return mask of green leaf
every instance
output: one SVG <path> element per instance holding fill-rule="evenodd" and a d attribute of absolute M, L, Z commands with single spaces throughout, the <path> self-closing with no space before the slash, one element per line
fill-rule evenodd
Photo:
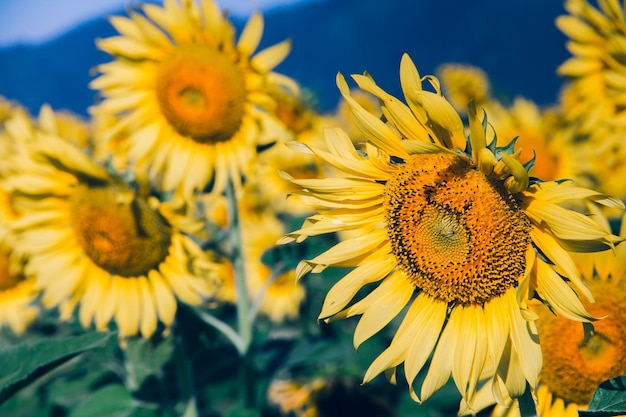
<path fill-rule="evenodd" d="M 128 417 L 132 415 L 136 408 L 136 404 L 131 395 L 122 384 L 110 384 L 93 393 L 87 400 L 77 406 L 70 412 L 69 417 Z"/>
<path fill-rule="evenodd" d="M 147 378 L 153 375 L 158 376 L 160 375 L 165 364 L 169 362 L 174 351 L 173 337 L 170 335 L 169 337 L 157 340 L 147 340 L 140 338 L 128 340 L 125 350 L 125 366 L 127 373 L 126 385 L 132 391 L 138 390 Z"/>
<path fill-rule="evenodd" d="M 596 390 L 589 405 L 587 410 L 579 410 L 579 417 L 599 417 L 618 416 L 626 414 L 626 376 L 620 376 L 601 383 Z"/>
<path fill-rule="evenodd" d="M 243 407 L 244 406 L 238 405 L 237 405 L 228 413 L 227 417 L 260 417 L 261 413 L 257 410 Z"/>
<path fill-rule="evenodd" d="M 42 340 L 34 343 L 25 342 L 0 352 L 0 367 L 2 371 L 0 377 L 0 405 L 17 392 L 42 376 L 66 362 L 80 353 L 103 346 L 108 342 L 114 333 L 108 332 L 98 332 L 72 337 Z"/>

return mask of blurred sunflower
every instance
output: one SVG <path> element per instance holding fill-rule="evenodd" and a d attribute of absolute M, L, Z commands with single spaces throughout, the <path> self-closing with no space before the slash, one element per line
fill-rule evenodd
<path fill-rule="evenodd" d="M 100 76 L 91 83 L 91 87 L 100 91 L 105 99 L 91 110 L 95 118 L 109 118 L 109 128 L 103 135 L 110 153 L 122 155 L 135 165 L 135 170 L 148 174 L 160 188 L 169 191 L 180 188 L 186 194 L 210 186 L 215 193 L 223 192 L 230 177 L 238 190 L 248 164 L 255 154 L 260 120 L 269 116 L 266 110 L 274 104 L 267 89 L 277 85 L 298 89 L 293 81 L 272 71 L 288 54 L 291 44 L 286 41 L 267 48 L 253 55 L 260 41 L 263 29 L 263 20 L 260 14 L 252 14 L 236 43 L 234 37 L 234 27 L 212 0 L 206 0 L 198 4 L 192 0 L 167 0 L 162 7 L 152 4 L 141 5 L 140 11 L 131 11 L 128 17 L 112 17 L 111 22 L 121 35 L 96 42 L 99 48 L 114 56 L 117 60 L 98 66 Z"/>
<path fill-rule="evenodd" d="M 329 290 L 319 318 L 333 320 L 361 315 L 354 334 L 355 348 L 378 332 L 409 305 L 389 347 L 372 362 L 363 379 L 366 383 L 385 370 L 393 381 L 397 365 L 403 363 L 412 398 L 420 403 L 442 387 L 451 376 L 470 410 L 480 381 L 487 380 L 497 401 L 524 394 L 527 384 L 534 388 L 543 362 L 534 320 L 538 317 L 527 309 L 528 300 L 537 296 L 562 316 L 579 321 L 595 320 L 584 308 L 577 294 L 592 300 L 590 290 L 584 285 L 565 247 L 585 252 L 613 246 L 619 239 L 582 214 L 562 207 L 560 203 L 572 200 L 589 200 L 623 209 L 622 202 L 585 188 L 574 187 L 570 182 L 542 182 L 528 177 L 529 164 L 520 163 L 512 144 L 498 148 L 493 137 L 487 140 L 488 123 L 470 106 L 470 137 L 466 141 L 462 120 L 441 94 L 438 80 L 431 76 L 421 77 L 410 58 L 404 54 L 400 68 L 401 85 L 408 106 L 385 92 L 367 75 L 352 75 L 358 86 L 380 98 L 385 122 L 367 111 L 351 98 L 346 81 L 339 73 L 336 82 L 367 142 L 364 154 L 357 151 L 341 129 L 327 130 L 327 151 L 310 148 L 316 154 L 345 173 L 343 177 L 322 179 L 294 179 L 302 196 L 320 212 L 305 221 L 302 228 L 286 235 L 280 242 L 301 241 L 311 236 L 351 229 L 361 230 L 360 235 L 343 241 L 313 259 L 301 261 L 296 272 L 299 278 L 309 272 L 319 273 L 329 266 L 356 267 Z M 351 302 L 360 289 L 378 282 L 378 286 L 361 299 Z M 416 377 L 426 365 L 427 372 L 418 392 L 413 389 Z M 427 80 L 435 92 L 422 89 Z"/>
<path fill-rule="evenodd" d="M 198 304 L 214 292 L 213 278 L 200 274 L 211 268 L 203 253 L 181 228 L 191 222 L 178 215 L 173 203 L 164 203 L 133 189 L 108 173 L 69 142 L 50 131 L 38 128 L 22 113 L 18 113 L 6 123 L 6 134 L 21 147 L 7 159 L 11 173 L 2 179 L 2 184 L 12 196 L 11 204 L 18 216 L 11 224 L 16 251 L 27 256 L 26 274 L 36 277 L 37 288 L 41 288 L 43 307 L 60 306 L 61 319 L 68 319 L 79 303 L 78 321 L 87 329 L 94 320 L 96 329 L 104 329 L 112 319 L 117 324 L 120 338 L 141 334 L 147 339 L 156 331 L 159 319 L 165 326 L 171 326 L 177 309 L 176 298 L 188 304 Z"/>
<path fill-rule="evenodd" d="M 9 197 L 4 190 L 0 188 L 0 327 L 7 325 L 17 336 L 23 334 L 29 325 L 37 317 L 39 310 L 34 303 L 39 292 L 35 290 L 35 281 L 25 275 L 23 270 L 24 262 L 12 249 L 9 227 L 10 223 L 15 217 L 9 203 Z"/>
<path fill-rule="evenodd" d="M 311 207 L 295 198 L 285 198 L 295 191 L 295 186 L 279 174 L 283 171 L 297 178 L 304 178 L 312 176 L 322 176 L 324 167 L 314 155 L 296 151 L 286 146 L 285 142 L 294 141 L 309 145 L 320 146 L 324 144 L 322 130 L 325 123 L 324 119 L 308 105 L 303 97 L 291 94 L 281 89 L 271 93 L 277 103 L 274 109 L 276 119 L 267 118 L 262 129 L 264 135 L 273 135 L 273 145 L 259 153 L 251 165 L 250 174 L 246 179 L 244 187 L 244 193 L 247 201 L 255 207 L 257 211 L 267 210 L 270 206 L 274 212 L 297 216 L 311 213 Z"/>
<path fill-rule="evenodd" d="M 272 321 L 278 323 L 288 320 L 293 320 L 299 316 L 300 306 L 306 296 L 305 287 L 297 281 L 295 275 L 295 270 L 278 265 L 269 266 L 262 262 L 262 255 L 275 245 L 277 240 L 283 235 L 284 227 L 282 223 L 270 213 L 258 214 L 247 214 L 242 213 L 241 222 L 243 244 L 242 249 L 246 281 L 252 299 L 259 299 L 259 311 L 265 315 Z"/>
<path fill-rule="evenodd" d="M 596 189 L 626 199 L 626 182 L 615 179 L 626 176 L 626 150 L 623 139 L 626 128 L 626 59 L 624 58 L 626 49 L 626 21 L 623 2 L 610 0 L 597 0 L 597 8 L 585 0 L 569 0 L 564 4 L 569 14 L 558 17 L 556 21 L 558 27 L 569 39 L 567 47 L 573 56 L 566 61 L 556 71 L 566 79 L 560 101 L 566 120 L 574 126 L 578 139 L 592 143 L 586 158 L 592 163 L 589 173 L 597 183 Z"/>
<path fill-rule="evenodd" d="M 614 251 L 574 254 L 574 259 L 581 270 L 584 281 L 598 297 L 595 303 L 582 302 L 590 313 L 598 317 L 605 316 L 603 320 L 596 322 L 592 333 L 587 335 L 579 324 L 554 315 L 539 303 L 533 305 L 533 310 L 539 314 L 538 326 L 539 336 L 544 349 L 544 366 L 540 374 L 537 392 L 537 412 L 539 416 L 547 417 L 551 416 L 578 417 L 578 410 L 586 410 L 598 385 L 606 380 L 626 374 L 626 335 L 623 326 L 626 321 L 626 246 L 618 245 Z M 519 416 L 519 410 L 515 401 L 511 401 L 507 406 L 496 406 L 493 412 L 493 416 Z M 609 233 L 611 229 L 605 216 L 597 211 L 595 218 Z M 622 217 L 620 236 L 626 237 L 626 217 Z"/>
<path fill-rule="evenodd" d="M 460 115 L 467 115 L 467 103 L 473 100 L 477 107 L 484 107 L 487 103 L 492 102 L 490 81 L 486 73 L 481 69 L 474 66 L 452 63 L 447 63 L 439 66 L 436 70 L 436 74 L 441 83 L 442 92 Z"/>
<path fill-rule="evenodd" d="M 393 409 L 380 393 L 361 386 L 355 381 L 350 378 L 342 378 L 335 376 L 323 378 L 317 378 L 309 382 L 303 382 L 292 379 L 275 380 L 270 383 L 267 394 L 269 402 L 277 406 L 281 415 L 297 417 L 337 417 L 349 415 L 356 415 L 372 417 L 388 417 L 393 415 Z"/>
<path fill-rule="evenodd" d="M 626 47 L 626 21 L 620 0 L 597 0 L 598 8 L 594 7 L 586 0 L 566 0 L 565 5 L 568 15 L 559 16 L 556 20 L 557 27 L 570 39 L 565 46 L 573 56 L 566 61 L 557 69 L 557 73 L 568 81 L 562 93 L 562 104 L 569 119 L 581 121 L 581 131 L 587 133 L 595 129 L 597 125 L 608 119 L 624 123 L 626 100 L 625 88 L 626 74 L 626 60 L 624 60 L 624 51 Z"/>
<path fill-rule="evenodd" d="M 497 146 L 506 146 L 510 139 L 516 137 L 516 146 L 520 151 L 519 160 L 535 160 L 528 174 L 546 180 L 555 180 L 563 178 L 573 179 L 578 183 L 587 186 L 594 185 L 586 174 L 590 171 L 589 150 L 585 143 L 576 140 L 575 129 L 569 127 L 562 117 L 560 106 L 541 108 L 532 101 L 518 96 L 510 103 L 505 103 L 492 95 L 489 78 L 483 70 L 473 66 L 450 63 L 439 66 L 437 71 L 442 91 L 458 113 L 463 116 L 467 116 L 467 103 L 472 99 L 478 108 L 482 108 L 489 116 L 489 122 L 498 134 Z M 569 152 L 562 152 L 566 146 Z"/>
<path fill-rule="evenodd" d="M 534 102 L 518 96 L 510 106 L 505 106 L 497 102 L 493 102 L 485 106 L 490 122 L 499 134 L 497 145 L 506 146 L 506 138 L 517 137 L 516 146 L 520 151 L 520 160 L 533 160 L 534 162 L 529 174 L 535 177 L 550 181 L 565 178 L 572 179 L 579 185 L 591 186 L 595 184 L 587 176 L 592 166 L 589 162 L 589 151 L 592 151 L 586 142 L 577 141 L 574 130 L 563 121 L 559 108 L 539 108 Z M 567 148 L 567 152 L 562 151 Z"/>

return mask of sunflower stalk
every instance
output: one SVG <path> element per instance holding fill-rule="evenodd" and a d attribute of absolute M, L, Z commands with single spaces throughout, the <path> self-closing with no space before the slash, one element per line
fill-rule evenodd
<path fill-rule="evenodd" d="M 241 253 L 242 243 L 237 200 L 237 195 L 232 180 L 229 181 L 226 191 L 228 206 L 228 216 L 230 223 L 230 236 L 232 248 L 232 257 L 231 261 L 233 265 L 235 277 L 235 285 L 237 297 L 236 304 L 239 336 L 241 340 L 241 345 L 239 351 L 242 361 L 241 374 L 243 389 L 243 403 L 246 408 L 252 408 L 255 402 L 254 395 L 254 388 L 253 373 L 251 367 L 251 362 L 249 356 L 249 350 L 252 340 L 252 329 L 254 322 L 254 317 L 250 313 L 251 304 L 249 295 L 247 289 L 245 277 L 244 260 Z"/>

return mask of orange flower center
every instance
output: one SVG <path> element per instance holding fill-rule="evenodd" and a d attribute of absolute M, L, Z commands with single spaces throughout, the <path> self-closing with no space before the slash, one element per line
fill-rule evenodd
<path fill-rule="evenodd" d="M 169 225 L 160 214 L 148 206 L 147 202 L 127 190 L 121 191 L 110 186 L 91 187 L 83 185 L 76 187 L 70 199 L 72 226 L 78 242 L 88 257 L 98 266 L 111 273 L 125 277 L 145 275 L 148 271 L 157 267 L 167 256 L 171 239 L 171 231 Z"/>
<path fill-rule="evenodd" d="M 243 73 L 230 58 L 218 50 L 207 45 L 190 45 L 178 49 L 160 65 L 156 85 L 158 102 L 165 118 L 180 135 L 186 136 L 199 143 L 216 143 L 230 140 L 239 129 L 245 112 L 246 90 Z"/>
<path fill-rule="evenodd" d="M 607 282 L 590 281 L 590 289 L 599 296 L 595 303 L 584 303 L 587 310 L 595 317 L 608 317 L 594 323 L 594 334 L 585 341 L 582 324 L 543 311 L 538 322 L 539 337 L 543 348 L 544 364 L 540 378 L 542 383 L 557 397 L 561 398 L 567 403 L 588 405 L 598 384 L 608 379 L 626 374 L 626 334 L 622 324 L 626 322 L 626 289 Z"/>
<path fill-rule="evenodd" d="M 530 241 L 529 232 L 530 222 L 500 182 L 490 180 L 472 166 L 470 161 L 464 157 L 444 154 L 421 154 L 411 156 L 387 184 L 384 207 L 392 250 L 402 268 L 416 286 L 434 298 L 450 303 L 466 305 L 473 304 L 481 305 L 502 294 L 516 284 L 525 271 L 525 253 Z"/>

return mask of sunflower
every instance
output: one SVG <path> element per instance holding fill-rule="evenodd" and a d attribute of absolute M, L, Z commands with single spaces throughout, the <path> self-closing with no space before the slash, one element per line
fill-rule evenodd
<path fill-rule="evenodd" d="M 489 102 L 493 101 L 491 94 L 491 87 L 489 79 L 486 73 L 480 68 L 468 65 L 450 63 L 439 65 L 436 71 L 437 76 L 441 83 L 442 91 L 449 101 L 460 114 L 466 115 L 468 102 L 473 100 L 478 107 L 484 107 Z"/>
<path fill-rule="evenodd" d="M 242 214 L 241 222 L 242 232 L 242 254 L 244 261 L 245 279 L 252 299 L 259 299 L 259 311 L 276 323 L 294 319 L 299 316 L 300 306 L 306 295 L 304 286 L 296 281 L 295 270 L 275 265 L 271 268 L 263 262 L 262 257 L 267 250 L 275 246 L 276 242 L 283 234 L 284 225 L 271 213 L 266 213 L 260 214 Z"/>
<path fill-rule="evenodd" d="M 35 300 L 38 294 L 34 285 L 34 279 L 27 277 L 23 270 L 23 259 L 16 254 L 12 249 L 9 227 L 11 221 L 15 219 L 15 214 L 11 209 L 8 196 L 4 190 L 0 188 L 0 327 L 7 326 L 17 335 L 22 335 L 38 315 L 39 311 L 35 304 Z"/>
<path fill-rule="evenodd" d="M 236 43 L 234 37 L 234 27 L 212 0 L 205 0 L 198 4 L 192 0 L 165 0 L 163 7 L 147 3 L 125 17 L 112 17 L 111 22 L 121 35 L 96 42 L 99 48 L 114 56 L 117 60 L 98 66 L 100 76 L 91 82 L 91 87 L 100 91 L 104 100 L 91 109 L 95 118 L 108 120 L 102 125 L 109 126 L 101 140 L 109 144 L 109 151 L 126 157 L 136 171 L 149 175 L 162 190 L 180 189 L 187 194 L 210 186 L 216 194 L 224 190 L 230 177 L 238 189 L 243 175 L 256 150 L 260 120 L 270 116 L 266 110 L 274 104 L 267 90 L 277 85 L 292 89 L 298 88 L 292 80 L 271 71 L 288 55 L 290 43 L 286 41 L 267 48 L 253 55 L 260 41 L 263 29 L 263 20 L 260 14 L 252 14 Z"/>
<path fill-rule="evenodd" d="M 623 8 L 620 1 L 602 0 L 597 1 L 599 8 L 595 8 L 586 0 L 566 0 L 565 7 L 569 14 L 556 18 L 557 27 L 570 39 L 566 45 L 572 56 L 557 69 L 557 73 L 568 81 L 562 95 L 562 103 L 570 120 L 579 120 L 581 124 L 581 131 L 587 133 L 594 130 L 597 125 L 608 119 L 623 119 L 626 102 L 624 84 L 626 77 L 626 62 L 623 57 L 624 44 L 626 40 L 626 21 Z"/>
<path fill-rule="evenodd" d="M 293 95 L 281 90 L 272 93 L 277 105 L 274 110 L 277 118 L 273 119 L 267 118 L 262 128 L 264 135 L 272 135 L 274 144 L 258 154 L 251 166 L 244 188 L 244 192 L 247 201 L 261 211 L 271 207 L 274 212 L 300 216 L 311 213 L 310 207 L 296 198 L 286 199 L 285 195 L 293 193 L 295 187 L 292 183 L 281 176 L 279 172 L 284 171 L 297 178 L 305 178 L 311 176 L 322 176 L 324 168 L 317 157 L 309 153 L 299 152 L 288 147 L 284 144 L 289 141 L 295 141 L 303 144 L 320 146 L 324 144 L 322 130 L 325 124 L 325 119 L 308 106 L 303 97 Z"/>
<path fill-rule="evenodd" d="M 393 411 L 391 407 L 380 393 L 372 389 L 367 389 L 361 386 L 351 377 L 333 376 L 327 377 L 319 377 L 308 382 L 304 382 L 293 379 L 278 379 L 271 382 L 269 386 L 267 395 L 270 403 L 275 405 L 283 416 L 304 417 L 331 417 L 351 415 L 365 415 L 373 417 L 393 415 Z"/>
<path fill-rule="evenodd" d="M 384 121 L 366 111 L 351 97 L 347 83 L 340 73 L 337 77 L 338 88 L 349 105 L 367 143 L 364 153 L 359 152 L 341 129 L 327 129 L 327 151 L 311 148 L 312 152 L 344 172 L 340 178 L 292 180 L 301 187 L 300 195 L 320 212 L 308 218 L 300 229 L 286 235 L 280 242 L 302 241 L 310 236 L 346 230 L 359 230 L 358 236 L 342 241 L 315 258 L 301 261 L 297 270 L 298 277 L 334 266 L 354 268 L 331 288 L 324 302 L 319 319 L 334 320 L 360 315 L 354 334 L 355 348 L 384 328 L 407 307 L 389 347 L 374 360 L 363 378 L 366 383 L 384 371 L 395 381 L 397 366 L 404 363 L 404 372 L 413 400 L 425 401 L 451 377 L 470 410 L 479 384 L 485 379 L 497 401 L 522 395 L 528 383 L 534 389 L 542 363 L 541 348 L 536 337 L 535 315 L 527 309 L 528 299 L 540 298 L 562 316 L 579 321 L 594 321 L 578 297 L 593 298 L 582 281 L 566 248 L 587 251 L 614 246 L 619 239 L 583 214 L 564 208 L 561 203 L 571 200 L 588 200 L 623 209 L 622 202 L 567 181 L 544 182 L 528 177 L 529 164 L 520 163 L 512 143 L 506 147 L 496 147 L 495 138 L 486 139 L 489 126 L 470 105 L 470 136 L 466 141 L 462 119 L 440 92 L 438 79 L 431 76 L 421 78 L 410 57 L 403 55 L 400 67 L 400 79 L 407 106 L 384 91 L 368 75 L 352 75 L 359 87 L 381 99 Z M 428 370 L 421 384 L 414 380 L 422 369 Z M 363 287 L 368 290 L 364 298 L 354 299 Z M 427 80 L 434 91 L 422 88 Z"/>
<path fill-rule="evenodd" d="M 181 228 L 191 223 L 179 215 L 175 204 L 161 202 L 114 177 L 66 140 L 48 131 L 41 130 L 19 112 L 6 125 L 6 134 L 22 147 L 7 160 L 12 172 L 2 179 L 2 184 L 13 196 L 11 203 L 18 216 L 11 224 L 16 251 L 27 256 L 26 274 L 36 277 L 36 287 L 42 290 L 42 305 L 47 308 L 59 306 L 62 320 L 68 319 L 79 304 L 78 320 L 87 329 L 94 321 L 96 329 L 105 329 L 111 320 L 115 321 L 121 338 L 139 334 L 148 339 L 156 330 L 159 321 L 168 327 L 173 323 L 178 300 L 190 304 L 198 304 L 211 295 L 215 284 L 210 270 L 211 266 L 200 249 Z"/>
<path fill-rule="evenodd" d="M 585 306 L 592 315 L 607 317 L 594 324 L 593 333 L 585 335 L 582 326 L 554 315 L 539 303 L 532 307 L 539 315 L 538 326 L 539 336 L 544 347 L 545 364 L 540 374 L 537 395 L 537 411 L 539 416 L 548 417 L 553 416 L 578 417 L 578 410 L 586 410 L 598 385 L 606 380 L 626 374 L 626 334 L 622 326 L 626 319 L 626 246 L 618 245 L 614 251 L 606 251 L 586 254 L 574 254 L 574 259 L 582 273 L 583 280 L 598 297 L 594 304 L 584 302 Z M 515 401 L 506 406 L 497 406 L 493 412 L 494 416 L 519 416 Z M 595 218 L 607 231 L 611 230 L 606 217 L 595 209 Z M 620 236 L 626 237 L 626 217 L 622 217 Z"/>
<path fill-rule="evenodd" d="M 483 70 L 473 66 L 450 63 L 439 66 L 437 71 L 441 84 L 441 89 L 457 112 L 463 116 L 467 116 L 467 103 L 472 99 L 478 108 L 482 107 L 489 116 L 489 122 L 498 134 L 498 146 L 506 146 L 512 137 L 517 137 L 516 147 L 521 151 L 520 160 L 535 159 L 529 174 L 544 180 L 554 180 L 562 178 L 570 178 L 588 187 L 595 184 L 589 180 L 588 172 L 592 169 L 588 161 L 590 150 L 585 142 L 577 141 L 576 132 L 564 119 L 561 108 L 556 106 L 542 108 L 530 100 L 522 97 L 515 97 L 511 103 L 505 103 L 492 95 L 489 78 Z M 563 152 L 564 147 L 568 147 L 568 152 Z"/>
<path fill-rule="evenodd" d="M 590 142 L 592 146 L 586 158 L 594 163 L 588 173 L 598 182 L 597 189 L 622 198 L 626 198 L 626 186 L 623 181 L 615 180 L 626 175 L 626 151 L 623 140 L 626 123 L 626 63 L 624 52 L 626 41 L 626 22 L 623 3 L 619 1 L 597 0 L 597 9 L 585 0 L 568 0 L 565 5 L 569 14 L 558 17 L 556 21 L 558 27 L 569 39 L 567 46 L 572 56 L 559 67 L 557 73 L 567 79 L 560 100 L 565 118 L 574 128 L 578 139 Z"/>
<path fill-rule="evenodd" d="M 573 179 L 578 185 L 592 186 L 596 184 L 589 179 L 589 173 L 594 165 L 589 163 L 589 152 L 595 152 L 596 148 L 590 146 L 588 142 L 577 140 L 575 129 L 568 125 L 563 119 L 560 108 L 555 107 L 541 108 L 535 103 L 522 97 L 516 97 L 510 106 L 505 106 L 498 102 L 489 103 L 485 107 L 489 115 L 489 121 L 498 133 L 498 145 L 506 146 L 506 138 L 517 137 L 516 146 L 520 151 L 520 160 L 535 160 L 529 172 L 530 175 L 546 180 L 557 180 L 563 178 Z M 567 148 L 567 152 L 562 151 Z"/>

